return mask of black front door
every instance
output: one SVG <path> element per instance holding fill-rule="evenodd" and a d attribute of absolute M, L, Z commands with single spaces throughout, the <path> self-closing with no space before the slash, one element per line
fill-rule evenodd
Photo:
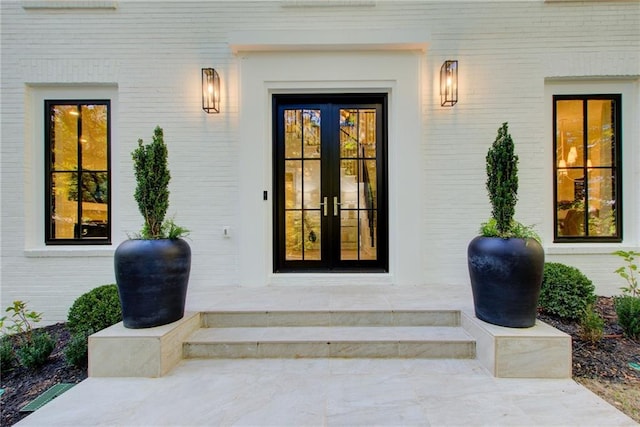
<path fill-rule="evenodd" d="M 274 96 L 273 118 L 274 122 L 274 271 L 338 271 L 377 272 L 388 271 L 386 132 L 386 95 L 278 95 Z"/>

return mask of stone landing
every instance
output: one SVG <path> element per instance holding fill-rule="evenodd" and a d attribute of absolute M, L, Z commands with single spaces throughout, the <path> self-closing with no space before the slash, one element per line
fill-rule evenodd
<path fill-rule="evenodd" d="M 172 370 L 182 359 L 195 358 L 447 358 L 475 358 L 496 377 L 509 378 L 571 378 L 571 337 L 541 322 L 531 328 L 521 329 L 506 328 L 488 324 L 464 311 L 448 310 L 372 311 L 252 311 L 242 310 L 219 312 L 189 312 L 178 322 L 154 328 L 142 329 L 127 329 L 120 323 L 97 333 L 89 337 L 89 377 L 160 377 Z"/>

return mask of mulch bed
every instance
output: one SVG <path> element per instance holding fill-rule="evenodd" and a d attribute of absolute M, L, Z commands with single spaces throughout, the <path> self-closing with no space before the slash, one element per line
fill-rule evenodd
<path fill-rule="evenodd" d="M 63 351 L 70 338 L 70 334 L 63 323 L 41 328 L 51 334 L 53 338 L 57 337 L 57 344 L 47 363 L 35 371 L 31 371 L 23 367 L 15 367 L 7 372 L 2 371 L 1 386 L 5 391 L 1 398 L 1 411 L 0 426 L 11 426 L 30 414 L 30 412 L 20 412 L 20 409 L 52 386 L 61 383 L 78 383 L 87 378 L 87 368 L 79 368 L 67 365 Z"/>
<path fill-rule="evenodd" d="M 557 317 L 545 314 L 538 314 L 539 319 L 572 336 L 573 342 L 573 378 L 588 378 L 611 382 L 627 384 L 636 387 L 640 387 L 640 372 L 631 367 L 629 363 L 640 363 L 640 342 L 625 337 L 622 329 L 617 323 L 617 318 L 612 297 L 598 297 L 595 307 L 596 312 L 605 319 L 604 335 L 602 340 L 596 343 L 591 343 L 580 338 L 580 327 L 578 322 L 561 319 Z"/>
<path fill-rule="evenodd" d="M 581 340 L 579 324 L 542 313 L 538 317 L 543 321 L 572 336 L 573 340 L 573 378 L 589 378 L 606 383 L 618 383 L 633 388 L 640 387 L 640 372 L 630 367 L 629 363 L 640 363 L 640 342 L 626 338 L 618 324 L 612 298 L 598 297 L 595 309 L 605 320 L 604 338 L 600 342 L 592 343 Z M 35 371 L 30 371 L 22 367 L 17 367 L 7 372 L 2 372 L 1 387 L 5 392 L 0 399 L 1 403 L 1 411 L 0 426 L 11 426 L 30 413 L 19 412 L 21 408 L 52 386 L 59 383 L 78 383 L 87 378 L 87 369 L 67 366 L 64 356 L 63 350 L 71 336 L 63 323 L 43 328 L 53 336 L 57 336 L 57 345 L 47 363 L 41 368 Z"/>

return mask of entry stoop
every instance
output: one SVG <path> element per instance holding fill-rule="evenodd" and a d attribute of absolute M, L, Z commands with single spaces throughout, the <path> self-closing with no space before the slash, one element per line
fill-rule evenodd
<path fill-rule="evenodd" d="M 89 377 L 159 377 L 167 374 L 185 358 L 312 358 L 420 358 L 475 359 L 497 378 L 571 378 L 571 336 L 539 321 L 532 328 L 506 328 L 486 323 L 474 317 L 470 288 L 458 286 L 297 286 L 256 288 L 222 287 L 191 293 L 190 310 L 181 320 L 168 325 L 144 329 L 126 329 L 121 322 L 89 337 Z"/>
<path fill-rule="evenodd" d="M 184 344 L 184 358 L 410 358 L 440 358 L 455 359 L 475 357 L 475 341 L 460 325 L 460 311 L 319 311 L 231 312 L 211 312 L 202 314 L 203 328 L 193 333 Z"/>

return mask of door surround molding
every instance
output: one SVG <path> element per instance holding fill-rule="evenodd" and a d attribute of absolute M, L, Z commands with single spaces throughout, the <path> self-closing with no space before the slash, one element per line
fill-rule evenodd
<path fill-rule="evenodd" d="M 326 285 L 336 284 L 417 285 L 422 284 L 422 224 L 424 183 L 421 157 L 422 153 L 421 78 L 424 55 L 416 51 L 400 51 L 245 52 L 238 58 L 240 73 L 239 84 L 240 102 L 239 125 L 239 210 L 238 227 L 239 285 L 246 286 L 286 285 L 295 283 Z M 286 93 L 382 93 L 388 96 L 389 238 L 389 273 L 277 274 L 272 273 L 273 248 L 272 127 L 272 95 Z M 265 189 L 268 193 L 268 200 L 264 201 L 262 196 Z"/>

